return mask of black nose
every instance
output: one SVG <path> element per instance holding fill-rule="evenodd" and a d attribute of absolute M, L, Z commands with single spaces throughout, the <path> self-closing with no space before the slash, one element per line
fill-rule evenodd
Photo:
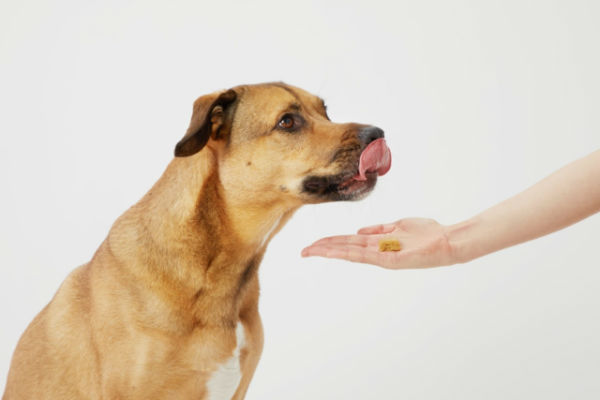
<path fill-rule="evenodd" d="M 377 139 L 384 137 L 384 131 L 377 127 L 371 126 L 363 128 L 359 131 L 358 136 L 361 141 L 366 145 Z"/>

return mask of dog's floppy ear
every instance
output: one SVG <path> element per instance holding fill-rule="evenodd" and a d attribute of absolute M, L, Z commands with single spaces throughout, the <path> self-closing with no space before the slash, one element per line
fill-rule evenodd
<path fill-rule="evenodd" d="M 175 148 L 175 157 L 181 157 L 190 156 L 200 151 L 206 144 L 212 135 L 217 136 L 219 128 L 224 124 L 224 110 L 226 106 L 236 101 L 237 95 L 234 90 L 230 89 L 223 92 L 219 92 L 203 96 L 199 98 L 194 102 L 193 111 L 189 127 L 185 135 L 177 144 Z"/>

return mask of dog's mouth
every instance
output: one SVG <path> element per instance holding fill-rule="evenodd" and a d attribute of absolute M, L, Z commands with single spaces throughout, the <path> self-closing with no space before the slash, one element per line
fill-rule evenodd
<path fill-rule="evenodd" d="M 303 184 L 303 192 L 315 196 L 324 200 L 357 200 L 366 196 L 374 187 L 377 181 L 377 177 L 383 175 L 388 172 L 391 166 L 391 153 L 382 137 L 370 143 L 361 153 L 358 161 L 354 166 L 339 174 L 323 176 L 310 176 L 304 179 Z"/>
<path fill-rule="evenodd" d="M 365 180 L 356 180 L 357 171 L 354 171 L 350 173 L 326 176 L 310 176 L 305 179 L 303 183 L 303 192 L 316 197 L 326 200 L 357 200 L 363 197 L 373 189 L 377 180 L 377 172 L 367 172 Z"/>

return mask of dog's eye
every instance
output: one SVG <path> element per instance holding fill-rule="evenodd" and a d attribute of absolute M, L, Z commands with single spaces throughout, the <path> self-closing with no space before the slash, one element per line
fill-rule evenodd
<path fill-rule="evenodd" d="M 295 127 L 296 123 L 293 116 L 288 114 L 285 114 L 281 119 L 278 124 L 278 127 L 285 130 L 291 130 Z"/>

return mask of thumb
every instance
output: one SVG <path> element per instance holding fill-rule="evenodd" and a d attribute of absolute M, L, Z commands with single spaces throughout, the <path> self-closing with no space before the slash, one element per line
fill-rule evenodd
<path fill-rule="evenodd" d="M 358 234 L 383 234 L 392 232 L 395 228 L 395 224 L 378 224 L 380 225 L 376 225 L 362 228 L 358 230 Z"/>

